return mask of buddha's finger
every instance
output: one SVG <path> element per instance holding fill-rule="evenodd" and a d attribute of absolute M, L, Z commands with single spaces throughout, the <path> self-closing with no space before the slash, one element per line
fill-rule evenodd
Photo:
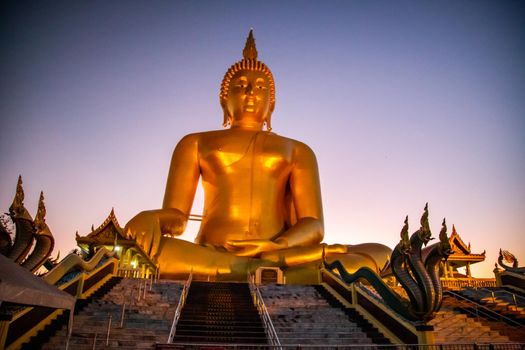
<path fill-rule="evenodd" d="M 267 241 L 256 239 L 252 239 L 250 240 L 234 240 L 228 241 L 225 243 L 238 248 L 250 247 L 248 246 L 258 246 Z"/>
<path fill-rule="evenodd" d="M 257 247 L 253 247 L 255 248 L 247 248 L 235 253 L 237 256 L 244 257 L 252 257 L 259 253 L 259 251 Z"/>
<path fill-rule="evenodd" d="M 224 246 L 227 250 L 231 252 L 235 252 L 239 250 L 239 248 L 235 245 L 230 242 L 226 242 Z"/>
<path fill-rule="evenodd" d="M 151 257 L 154 257 L 157 253 L 159 248 L 161 237 L 161 235 L 160 228 L 156 227 L 152 233 L 151 242 L 151 248 L 149 253 Z"/>
<path fill-rule="evenodd" d="M 138 246 L 142 248 L 143 236 L 144 235 L 140 233 L 136 234 L 135 232 L 134 237 L 133 236 L 131 237 L 135 239 L 135 240 Z"/>
<path fill-rule="evenodd" d="M 239 250 L 234 252 L 235 255 L 243 257 L 252 257 L 259 253 L 260 253 L 260 247 L 252 245 L 247 245 L 241 248 L 239 246 L 238 248 L 240 248 Z"/>
<path fill-rule="evenodd" d="M 232 241 L 228 241 L 227 240 L 226 245 L 233 247 L 242 247 L 246 246 L 246 242 L 245 241 L 241 241 L 233 240 Z"/>

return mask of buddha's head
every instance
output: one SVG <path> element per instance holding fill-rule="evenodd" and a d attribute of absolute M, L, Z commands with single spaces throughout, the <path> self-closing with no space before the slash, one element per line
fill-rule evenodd
<path fill-rule="evenodd" d="M 242 123 L 244 125 L 261 125 L 266 124 L 267 131 L 271 131 L 271 115 L 275 106 L 275 86 L 273 76 L 268 67 L 263 63 L 257 60 L 257 52 L 252 31 L 251 29 L 243 52 L 243 59 L 231 66 L 224 76 L 221 86 L 220 95 L 220 102 L 224 112 L 224 119 L 223 126 L 234 125 Z"/>

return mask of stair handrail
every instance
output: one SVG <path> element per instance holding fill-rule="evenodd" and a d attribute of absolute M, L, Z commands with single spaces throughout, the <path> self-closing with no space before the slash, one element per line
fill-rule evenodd
<path fill-rule="evenodd" d="M 503 320 L 508 323 L 512 326 L 518 328 L 524 327 L 525 326 L 495 311 L 490 309 L 485 306 L 452 291 L 448 290 L 443 293 L 449 294 L 456 298 L 467 302 L 468 303 L 473 304 L 473 305 L 476 309 L 476 315 L 478 315 L 478 311 L 479 309 L 490 312 L 488 314 L 484 313 L 485 315 L 494 320 L 494 317 L 491 317 L 490 314 L 495 314 L 496 316 L 500 318 L 495 320 L 498 320 L 496 321 Z"/>
<path fill-rule="evenodd" d="M 186 301 L 188 292 L 190 287 L 193 275 L 193 269 L 192 269 L 189 274 L 188 278 L 183 287 L 183 289 L 175 312 L 167 342 L 168 343 L 172 343 L 175 335 L 176 327 L 177 324 Z"/>
<path fill-rule="evenodd" d="M 511 296 L 514 303 L 514 306 L 518 307 L 523 307 L 525 304 L 525 297 L 523 297 L 509 291 L 503 290 L 492 290 L 485 288 L 476 288 L 476 291 L 480 291 L 482 290 L 491 293 L 492 298 L 494 303 L 495 303 L 495 298 L 497 293 L 503 294 L 507 294 Z M 502 301 L 506 302 L 509 300 L 503 300 Z"/>
<path fill-rule="evenodd" d="M 282 350 L 282 346 L 279 339 L 274 327 L 261 294 L 259 289 L 255 282 L 255 276 L 248 273 L 248 282 L 250 291 L 255 305 L 263 321 L 263 325 L 271 346 L 272 346 L 272 349 Z"/>

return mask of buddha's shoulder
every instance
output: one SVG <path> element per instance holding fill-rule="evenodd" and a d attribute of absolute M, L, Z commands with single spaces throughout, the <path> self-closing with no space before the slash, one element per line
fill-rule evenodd
<path fill-rule="evenodd" d="M 287 137 L 276 134 L 270 131 L 269 136 L 269 137 L 274 139 L 278 142 L 292 146 L 295 151 L 302 152 L 313 153 L 312 149 L 305 143 L 301 141 Z"/>
<path fill-rule="evenodd" d="M 201 146 L 209 144 L 214 144 L 218 142 L 222 142 L 229 139 L 235 139 L 241 137 L 251 137 L 254 135 L 241 135 L 237 132 L 232 132 L 231 129 L 225 129 L 223 130 L 216 130 L 194 133 L 184 136 L 179 143 L 179 145 L 199 145 Z M 285 147 L 288 149 L 292 149 L 297 152 L 313 153 L 310 147 L 304 143 L 300 141 L 271 132 L 265 132 L 266 139 L 265 143 L 274 144 L 272 145 Z"/>

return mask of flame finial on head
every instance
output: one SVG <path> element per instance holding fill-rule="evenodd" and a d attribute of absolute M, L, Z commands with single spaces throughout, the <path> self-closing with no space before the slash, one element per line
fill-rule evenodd
<path fill-rule="evenodd" d="M 243 57 L 244 59 L 248 59 L 257 60 L 257 55 L 258 55 L 256 47 L 255 40 L 253 34 L 253 28 L 251 28 L 248 36 L 246 42 L 245 47 L 243 51 Z"/>

